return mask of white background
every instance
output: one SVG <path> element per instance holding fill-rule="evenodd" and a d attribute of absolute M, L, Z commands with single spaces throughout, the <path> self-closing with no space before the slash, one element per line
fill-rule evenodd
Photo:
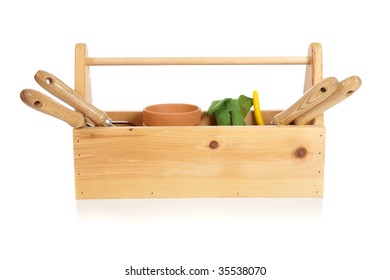
<path fill-rule="evenodd" d="M 389 31 L 390 18 L 384 1 L 120 1 L 78 1 L 74 3 L 37 0 L 33 1 L 1 1 L 0 8 L 0 70 L 3 113 L 1 137 L 1 186 L 0 279 L 131 279 L 123 273 L 130 266 L 206 268 L 216 269 L 220 266 L 267 266 L 267 275 L 259 279 L 389 279 L 389 240 L 390 186 L 388 176 L 389 145 L 388 128 Z M 359 75 L 364 83 L 356 94 L 325 113 L 326 132 L 325 194 L 323 199 L 188 199 L 76 201 L 74 195 L 72 129 L 65 123 L 32 110 L 19 101 L 19 92 L 26 87 L 41 90 L 32 78 L 38 69 L 47 70 L 73 87 L 74 47 L 77 42 L 88 43 L 90 56 L 306 56 L 309 42 L 321 42 L 323 49 L 324 77 L 334 76 L 340 80 L 352 75 Z M 284 109 L 302 94 L 304 66 L 216 67 L 146 67 L 92 68 L 92 85 L 95 105 L 105 110 L 140 110 L 145 105 L 162 101 L 194 102 L 206 110 L 211 100 L 245 94 L 250 96 L 253 89 L 259 89 L 263 109 Z M 234 276 L 220 279 L 240 279 Z M 243 279 L 258 279 L 248 276 Z M 217 279 L 210 276 L 203 279 Z"/>

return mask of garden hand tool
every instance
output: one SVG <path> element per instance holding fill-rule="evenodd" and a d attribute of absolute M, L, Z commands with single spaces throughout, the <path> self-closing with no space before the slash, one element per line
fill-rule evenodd
<path fill-rule="evenodd" d="M 95 125 L 107 127 L 108 126 L 114 126 L 111 120 L 105 112 L 97 108 L 88 102 L 63 82 L 51 74 L 41 70 L 39 70 L 34 77 L 37 83 L 49 92 L 64 102 L 68 104 L 73 107 L 87 118 L 91 120 Z"/>
<path fill-rule="evenodd" d="M 322 102 L 327 98 L 337 89 L 338 85 L 338 80 L 332 76 L 321 81 L 307 90 L 305 94 L 297 101 L 287 109 L 276 115 L 274 117 L 271 124 L 276 125 L 286 125 L 292 122 L 298 117 L 303 114 L 307 112 L 315 106 Z"/>
<path fill-rule="evenodd" d="M 328 109 L 342 101 L 351 95 L 358 90 L 362 82 L 358 76 L 352 76 L 347 78 L 340 82 L 336 90 L 330 96 L 307 112 L 301 115 L 292 122 L 295 124 L 300 125 L 304 125 L 308 123 L 316 117 L 321 114 Z"/>
<path fill-rule="evenodd" d="M 25 89 L 20 92 L 20 97 L 23 102 L 30 107 L 41 112 L 49 115 L 59 119 L 67 123 L 73 127 L 76 128 L 86 127 L 87 125 L 85 118 L 80 112 L 75 111 L 71 110 L 42 93 L 38 91 L 31 89 Z"/>

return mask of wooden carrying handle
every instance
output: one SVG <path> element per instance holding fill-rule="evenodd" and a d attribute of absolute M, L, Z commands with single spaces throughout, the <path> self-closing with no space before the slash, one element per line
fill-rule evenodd
<path fill-rule="evenodd" d="M 331 95 L 336 89 L 338 85 L 338 80 L 332 76 L 321 81 L 309 89 L 302 97 L 286 110 L 274 116 L 271 124 L 278 125 L 285 125 L 289 124 L 299 116 L 305 113 L 318 104 L 323 101 Z"/>
<path fill-rule="evenodd" d="M 359 76 L 352 76 L 345 79 L 341 81 L 335 92 L 334 92 L 327 98 L 322 102 L 310 110 L 306 113 L 301 115 L 296 119 L 295 119 L 293 123 L 299 125 L 304 125 L 308 123 L 316 117 L 324 112 L 328 109 L 342 101 L 351 95 L 358 90 L 362 82 Z"/>
<path fill-rule="evenodd" d="M 59 119 L 67 123 L 73 127 L 78 128 L 85 127 L 86 125 L 84 117 L 80 112 L 73 111 L 69 109 L 40 92 L 32 89 L 25 89 L 21 91 L 20 96 L 21 99 L 25 104 L 34 109 L 41 112 Z"/>
<path fill-rule="evenodd" d="M 95 124 L 99 126 L 113 126 L 111 121 L 105 112 L 88 103 L 85 99 L 75 92 L 68 86 L 60 80 L 53 75 L 44 71 L 40 70 L 34 76 L 37 83 L 43 88 L 64 102 L 68 104 L 73 107 L 91 120 Z"/>
<path fill-rule="evenodd" d="M 88 57 L 86 60 L 86 64 L 91 66 L 96 65 L 172 65 L 291 65 L 310 64 L 309 57 L 120 57 L 116 58 L 104 57 Z"/>

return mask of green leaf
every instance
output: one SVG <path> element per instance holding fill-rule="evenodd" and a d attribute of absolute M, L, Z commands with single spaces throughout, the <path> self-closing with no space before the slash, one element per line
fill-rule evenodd
<path fill-rule="evenodd" d="M 240 95 L 238 99 L 239 104 L 242 117 L 245 118 L 253 104 L 253 99 L 248 97 L 244 95 Z"/>
<path fill-rule="evenodd" d="M 222 100 L 218 100 L 212 101 L 212 102 L 208 110 L 207 115 L 211 115 L 216 113 L 217 111 L 221 109 L 224 104 L 228 101 L 232 99 L 230 98 L 226 98 Z"/>

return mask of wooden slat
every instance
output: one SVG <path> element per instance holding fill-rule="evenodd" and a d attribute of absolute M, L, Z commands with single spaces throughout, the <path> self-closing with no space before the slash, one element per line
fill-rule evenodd
<path fill-rule="evenodd" d="M 75 52 L 75 92 L 79 94 L 86 100 L 92 104 L 92 98 L 90 76 L 90 72 L 89 67 L 86 62 L 88 56 L 88 52 L 86 44 L 80 44 L 82 43 L 76 45 Z"/>
<path fill-rule="evenodd" d="M 87 65 L 98 65 L 102 66 L 107 65 L 284 65 L 282 64 L 290 65 L 309 64 L 309 57 L 120 57 L 116 58 L 104 57 L 89 57 L 86 61 Z"/>
<path fill-rule="evenodd" d="M 106 128 L 87 128 L 74 130 L 74 152 L 76 187 L 76 198 L 81 199 L 106 198 L 201 197 L 321 197 L 323 192 L 323 180 L 325 128 L 317 126 L 236 126 L 232 127 L 210 126 L 199 126 L 197 127 L 128 127 Z"/>
<path fill-rule="evenodd" d="M 311 43 L 308 51 L 308 55 L 310 62 L 308 66 L 307 64 L 306 70 L 304 86 L 304 93 L 311 87 L 319 82 L 323 79 L 323 75 L 322 52 L 322 48 L 320 43 Z M 314 119 L 313 124 L 323 126 L 324 124 L 324 118 L 323 113 Z"/>
<path fill-rule="evenodd" d="M 109 111 L 105 113 L 107 113 L 110 118 L 114 121 L 123 121 L 128 123 L 128 125 L 135 126 L 143 126 L 143 115 L 142 111 Z M 274 116 L 278 113 L 280 113 L 280 110 L 266 110 L 262 112 L 262 116 L 265 124 L 270 124 Z M 213 116 L 207 116 L 205 111 L 203 111 L 201 121 L 199 125 L 201 126 L 214 125 L 216 124 Z M 256 125 L 256 122 L 253 111 L 249 111 L 245 119 L 246 125 Z"/>

